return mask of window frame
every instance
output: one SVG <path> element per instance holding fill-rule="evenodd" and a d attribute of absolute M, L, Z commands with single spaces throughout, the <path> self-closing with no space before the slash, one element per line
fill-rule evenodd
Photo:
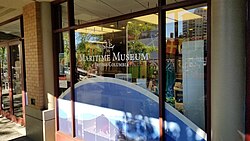
<path fill-rule="evenodd" d="M 163 110 L 165 106 L 165 95 L 166 83 L 163 78 L 165 78 L 166 62 L 162 60 L 166 60 L 166 56 L 165 52 L 166 48 L 166 43 L 165 39 L 166 33 L 165 34 L 166 28 L 165 24 L 166 22 L 166 11 L 171 10 L 178 8 L 201 4 L 207 4 L 208 9 L 207 14 L 208 21 L 207 22 L 207 45 L 208 49 L 207 60 L 207 66 L 205 80 L 206 85 L 205 94 L 205 116 L 207 139 L 209 141 L 211 141 L 211 60 L 211 0 L 188 0 L 176 3 L 166 4 L 166 0 L 158 0 L 158 7 L 152 8 L 145 10 L 131 13 L 127 14 L 86 23 L 78 25 L 75 25 L 74 16 L 74 8 L 74 0 L 57 0 L 51 3 L 52 9 L 53 47 L 54 61 L 54 72 L 55 80 L 54 78 L 55 92 L 55 104 L 56 126 L 56 131 L 59 135 L 58 138 L 59 140 L 60 136 L 68 137 L 59 131 L 58 114 L 58 103 L 59 91 L 58 93 L 59 88 L 58 79 L 59 75 L 58 56 L 59 49 L 57 48 L 60 39 L 59 34 L 63 32 L 69 32 L 70 54 L 70 70 L 71 78 L 70 76 L 71 98 L 72 120 L 72 133 L 71 138 L 75 139 L 75 107 L 74 103 L 75 99 L 74 94 L 74 85 L 76 81 L 75 70 L 75 63 L 76 59 L 75 52 L 75 30 L 86 27 L 110 23 L 128 19 L 135 17 L 149 14 L 158 13 L 158 26 L 159 36 L 158 40 L 159 68 L 159 103 L 160 137 L 160 141 L 165 141 L 165 131 L 164 122 L 166 118 L 165 115 L 165 110 Z M 58 21 L 61 21 L 61 16 L 60 5 L 64 2 L 66 2 L 68 7 L 68 27 L 61 28 Z"/>

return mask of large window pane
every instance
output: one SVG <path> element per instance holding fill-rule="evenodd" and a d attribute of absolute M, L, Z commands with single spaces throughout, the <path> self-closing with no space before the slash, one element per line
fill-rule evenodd
<path fill-rule="evenodd" d="M 21 78 L 21 62 L 20 53 L 21 45 L 19 44 L 15 45 L 10 46 L 10 51 L 11 59 L 10 63 L 12 70 L 11 72 L 12 78 L 13 91 L 12 92 L 13 96 L 14 114 L 16 117 L 23 117 L 23 113 L 22 96 Z"/>
<path fill-rule="evenodd" d="M 166 99 L 168 110 L 166 113 L 167 124 L 167 136 L 172 139 L 179 140 L 198 140 L 196 139 L 203 140 L 206 135 L 204 131 L 205 129 L 205 104 L 206 79 L 205 81 L 206 71 L 207 43 L 207 9 L 205 5 L 204 7 L 192 8 L 193 9 L 185 8 L 181 8 L 172 10 L 166 12 L 166 51 L 167 58 L 166 63 Z"/>
<path fill-rule="evenodd" d="M 0 26 L 1 35 L 0 40 L 1 42 L 13 39 L 17 39 L 17 38 L 21 37 L 21 33 L 20 30 L 21 32 L 20 25 L 20 20 L 16 20 L 7 24 L 3 25 Z"/>
<path fill-rule="evenodd" d="M 150 140 L 152 141 L 159 140 L 159 123 L 158 119 L 159 115 L 158 96 L 158 37 L 157 14 L 153 14 L 117 22 L 84 28 L 76 30 L 76 39 L 77 75 L 78 82 L 75 86 L 75 101 L 76 137 L 85 140 L 97 141 L 104 140 Z M 151 17 L 156 17 L 153 19 L 148 19 Z M 65 96 L 69 94 L 65 93 Z"/>
<path fill-rule="evenodd" d="M 107 18 L 113 17 L 130 13 L 147 9 L 156 7 L 158 2 L 158 0 L 84 0 L 86 1 L 80 0 L 76 0 L 74 1 L 75 13 L 75 23 L 77 24 L 81 24 L 86 22 L 95 21 Z"/>
<path fill-rule="evenodd" d="M 20 50 L 21 48 L 20 42 L 16 41 L 21 37 L 20 22 L 20 20 L 16 20 L 14 21 L 1 26 L 0 27 L 1 34 L 0 39 L 0 44 L 1 42 L 0 49 L 0 58 L 1 80 L 1 84 L 0 88 L 2 92 L 1 98 L 2 102 L 1 106 L 3 110 L 4 111 L 12 114 L 17 117 L 23 117 L 23 113 L 22 96 L 22 86 L 21 82 L 22 82 Z"/>
<path fill-rule="evenodd" d="M 61 25 L 60 26 L 61 28 L 68 27 L 68 13 L 67 6 L 67 2 L 63 2 L 65 3 L 60 4 L 61 18 Z"/>
<path fill-rule="evenodd" d="M 59 117 L 59 131 L 61 131 L 67 134 L 71 135 L 72 131 L 72 115 L 71 104 L 70 85 L 70 57 L 69 36 L 68 32 L 63 32 L 65 33 L 60 33 L 59 56 L 59 79 L 58 77 L 59 85 L 59 94 L 63 94 L 68 88 L 68 91 L 69 95 L 63 98 L 59 97 L 58 101 L 59 113 L 58 111 Z"/>
<path fill-rule="evenodd" d="M 10 107 L 9 89 L 10 85 L 8 77 L 9 76 L 8 71 L 8 63 L 7 59 L 8 61 L 7 54 L 7 47 L 5 46 L 0 48 L 0 60 L 1 76 L 1 84 L 2 82 L 1 86 L 2 92 L 1 98 L 2 102 L 1 108 L 6 112 L 9 111 Z"/>

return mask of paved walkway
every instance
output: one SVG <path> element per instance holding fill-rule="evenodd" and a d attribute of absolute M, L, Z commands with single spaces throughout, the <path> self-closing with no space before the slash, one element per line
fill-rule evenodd
<path fill-rule="evenodd" d="M 24 135 L 26 135 L 25 127 L 19 125 L 9 120 L 4 117 L 3 118 L 1 114 L 0 117 L 0 141 L 32 141 Z"/>

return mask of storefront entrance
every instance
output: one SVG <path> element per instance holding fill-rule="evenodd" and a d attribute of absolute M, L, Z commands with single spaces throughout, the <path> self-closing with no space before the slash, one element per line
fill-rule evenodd
<path fill-rule="evenodd" d="M 101 141 L 140 141 L 161 141 L 166 140 L 175 141 L 180 140 L 207 141 L 208 126 L 206 125 L 209 114 L 206 109 L 207 103 L 206 99 L 207 93 L 207 46 L 207 3 L 192 4 L 183 2 L 169 7 L 165 3 L 161 3 L 166 8 L 155 7 L 156 1 L 147 4 L 130 2 L 128 7 L 118 7 L 121 5 L 127 5 L 127 1 L 123 4 L 109 1 L 109 5 L 121 10 L 121 16 L 99 20 L 111 13 L 116 13 L 98 1 L 86 4 L 78 1 L 68 1 L 54 7 L 59 10 L 60 14 L 54 17 L 61 16 L 62 25 L 54 25 L 59 27 L 54 30 L 55 44 L 55 60 L 57 73 L 56 110 L 57 126 L 56 141 L 68 140 Z M 137 11 L 140 5 L 153 8 L 131 14 L 126 14 L 128 8 L 132 11 Z M 92 23 L 93 19 L 81 16 L 92 10 L 95 14 L 97 21 Z M 98 11 L 89 7 L 99 5 Z M 64 10 L 75 6 L 75 10 Z M 69 30 L 63 29 L 66 25 Z M 64 17 L 69 17 L 67 22 Z"/>
<path fill-rule="evenodd" d="M 21 124 L 25 124 L 23 119 L 25 102 L 24 92 L 22 88 L 22 74 L 21 49 L 22 49 L 20 41 L 14 41 L 8 42 L 9 41 L 0 44 L 0 68 L 1 72 L 0 79 L 1 83 L 0 88 L 0 110 L 1 114 L 12 120 Z"/>

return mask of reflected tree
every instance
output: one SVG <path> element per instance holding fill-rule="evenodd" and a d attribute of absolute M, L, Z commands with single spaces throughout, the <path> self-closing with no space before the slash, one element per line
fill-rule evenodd
<path fill-rule="evenodd" d="M 94 62 L 87 61 L 83 61 L 82 58 L 83 55 L 88 56 L 97 55 L 101 55 L 102 51 L 101 47 L 99 46 L 103 44 L 100 43 L 101 40 L 102 42 L 102 37 L 101 35 L 97 35 L 84 33 L 77 33 L 76 36 L 76 41 L 79 42 L 76 46 L 76 51 L 77 67 L 86 70 L 90 70 L 91 66 L 93 63 Z"/>
<path fill-rule="evenodd" d="M 2 78 L 4 78 L 4 67 L 7 62 L 6 61 L 6 55 L 5 57 L 6 52 L 6 48 L 2 47 L 0 49 L 0 62 L 1 60 L 0 65 Z"/>
<path fill-rule="evenodd" d="M 134 23 L 129 23 L 128 26 L 128 36 L 129 40 L 128 44 L 129 48 L 129 51 L 135 53 L 150 53 L 154 51 L 157 51 L 157 47 L 143 43 L 142 39 L 149 38 L 150 38 L 153 36 L 154 39 L 157 35 L 157 33 L 152 32 L 157 30 L 157 26 L 152 24 L 138 22 L 136 21 L 132 22 Z"/>
<path fill-rule="evenodd" d="M 159 136 L 156 132 L 152 123 L 150 120 L 150 118 L 145 116 L 139 115 L 133 115 L 129 113 L 124 113 L 124 118 L 126 122 L 118 121 L 116 121 L 116 125 L 118 129 L 118 132 L 116 137 L 118 141 L 124 140 L 129 141 L 146 141 L 144 140 L 153 141 L 157 141 L 159 140 Z"/>
<path fill-rule="evenodd" d="M 132 53 L 144 53 L 144 54 L 148 53 L 149 55 L 153 52 L 157 52 L 158 48 L 151 42 L 154 42 L 155 38 L 156 40 L 158 35 L 157 30 L 157 26 L 153 24 L 146 23 L 137 21 L 132 21 L 134 22 L 128 23 L 128 36 L 129 40 L 128 44 L 129 52 Z M 139 60 L 138 65 L 138 70 L 136 76 L 133 76 L 140 78 L 144 76 L 145 75 L 141 75 L 141 69 L 140 65 L 141 63 Z M 150 77 L 154 74 L 148 74 Z M 150 67 L 151 66 L 148 66 L 148 70 Z"/>

